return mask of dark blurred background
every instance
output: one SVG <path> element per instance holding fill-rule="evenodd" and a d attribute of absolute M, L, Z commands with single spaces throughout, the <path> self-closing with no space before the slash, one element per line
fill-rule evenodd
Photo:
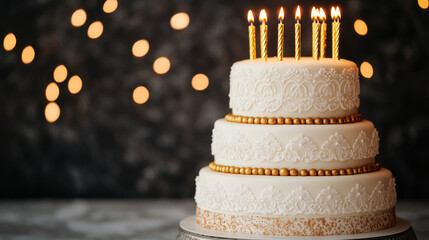
<path fill-rule="evenodd" d="M 111 13 L 102 12 L 104 1 L 90 0 L 3 0 L 0 4 L 0 38 L 11 32 L 17 37 L 17 46 L 11 51 L 0 50 L 0 197 L 5 198 L 65 198 L 146 197 L 191 198 L 194 192 L 194 180 L 200 168 L 207 165 L 213 159 L 210 153 L 211 133 L 214 121 L 228 113 L 229 70 L 233 62 L 248 58 L 247 10 L 252 9 L 257 14 L 261 8 L 267 8 L 269 19 L 269 56 L 276 54 L 276 19 L 280 5 L 286 8 L 286 56 L 293 56 L 293 29 L 295 8 L 298 3 L 302 6 L 303 28 L 303 55 L 311 55 L 311 29 L 310 11 L 313 4 L 324 7 L 329 14 L 330 6 L 339 4 L 342 10 L 341 57 L 354 61 L 359 65 L 366 60 L 372 65 L 375 74 L 369 79 L 361 77 L 361 113 L 375 124 L 380 132 L 380 154 L 376 159 L 392 171 L 397 179 L 399 199 L 429 199 L 429 43 L 429 10 L 419 7 L 417 0 L 372 1 L 368 0 L 326 1 L 302 1 L 156 0 L 119 0 L 117 9 Z M 68 79 L 59 84 L 60 94 L 56 102 L 62 111 L 60 117 L 53 123 L 47 122 L 44 112 L 48 101 L 45 96 L 45 88 L 53 81 L 53 70 L 63 63 L 68 69 Z M 170 25 L 171 16 L 180 12 L 188 13 L 191 22 L 184 30 L 174 30 Z M 135 57 L 130 50 L 138 39 L 147 39 L 150 45 L 149 53 L 141 58 Z M 197 92 L 191 85 L 191 78 L 198 73 L 203 73 L 209 77 L 209 88 Z M 164 75 L 155 73 L 152 66 L 155 60 L 162 56 L 168 57 L 172 66 Z M 67 91 L 67 80 L 76 73 L 83 82 L 82 90 L 74 96 Z M 132 91 L 139 86 L 145 86 L 150 92 L 149 100 L 143 104 L 135 104 Z M 74 11 L 83 8 L 87 14 L 87 20 L 81 28 L 72 26 L 70 19 Z M 93 21 L 101 21 L 104 27 L 102 35 L 96 39 L 87 38 L 87 29 Z M 37 54 L 30 64 L 21 63 L 21 51 L 30 44 Z M 358 19 L 365 21 L 369 32 L 362 37 L 354 31 L 354 22 Z"/>

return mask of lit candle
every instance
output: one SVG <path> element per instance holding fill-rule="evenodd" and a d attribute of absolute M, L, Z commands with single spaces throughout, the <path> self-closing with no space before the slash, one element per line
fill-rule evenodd
<path fill-rule="evenodd" d="M 327 32 L 326 15 L 323 9 L 321 7 L 320 9 L 320 18 L 321 22 L 320 41 L 320 58 L 325 58 L 326 56 L 326 46 Z"/>
<path fill-rule="evenodd" d="M 284 26 L 283 22 L 284 16 L 284 11 L 282 6 L 279 13 L 278 34 L 278 42 L 277 53 L 277 57 L 278 61 L 282 61 L 283 60 L 284 48 Z"/>
<path fill-rule="evenodd" d="M 249 24 L 250 24 L 248 28 L 249 30 L 249 51 L 250 59 L 252 60 L 256 59 L 256 40 L 255 27 L 253 23 L 254 22 L 254 18 L 253 14 L 251 10 L 249 10 L 248 15 L 248 20 Z"/>
<path fill-rule="evenodd" d="M 300 21 L 301 17 L 300 8 L 298 5 L 296 12 L 295 19 L 296 19 L 295 28 L 295 58 L 296 60 L 300 60 L 301 58 L 301 26 Z"/>
<path fill-rule="evenodd" d="M 341 14 L 338 6 L 336 9 L 333 7 L 332 6 L 331 12 L 331 16 L 333 21 L 332 24 L 332 58 L 335 60 L 339 60 L 339 46 L 340 28 L 340 24 Z"/>
<path fill-rule="evenodd" d="M 267 52 L 267 45 L 268 39 L 267 33 L 268 31 L 266 23 L 267 21 L 267 15 L 264 9 L 260 12 L 259 21 L 261 22 L 260 29 L 261 48 L 261 58 L 265 61 L 267 61 L 268 57 Z"/>
<path fill-rule="evenodd" d="M 319 18 L 320 18 L 319 14 L 319 10 L 318 10 L 314 7 L 313 7 L 311 15 L 312 21 L 313 21 L 312 26 L 312 55 L 315 60 L 319 60 L 319 56 L 320 36 L 320 27 Z"/>

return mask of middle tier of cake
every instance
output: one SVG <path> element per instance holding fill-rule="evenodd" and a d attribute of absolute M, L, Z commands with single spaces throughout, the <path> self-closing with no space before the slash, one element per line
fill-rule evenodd
<path fill-rule="evenodd" d="M 223 119 L 215 121 L 212 138 L 212 152 L 216 164 L 226 166 L 259 168 L 293 168 L 298 170 L 303 169 L 340 169 L 355 168 L 374 163 L 375 157 L 378 153 L 379 143 L 378 132 L 370 121 L 364 120 L 360 122 L 345 124 L 315 125 L 264 125 L 244 124 L 229 122 Z"/>

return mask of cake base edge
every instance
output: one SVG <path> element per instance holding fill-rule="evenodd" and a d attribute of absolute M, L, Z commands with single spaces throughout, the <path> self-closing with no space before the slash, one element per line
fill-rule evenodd
<path fill-rule="evenodd" d="M 256 235 L 233 233 L 229 233 L 212 230 L 201 227 L 196 222 L 196 216 L 192 215 L 185 218 L 180 221 L 176 237 L 176 240 L 209 240 L 220 239 L 227 240 L 225 239 L 246 240 L 312 240 L 310 239 L 319 240 L 340 240 L 345 239 L 374 240 L 416 240 L 417 238 L 413 228 L 409 222 L 399 217 L 396 220 L 396 224 L 392 227 L 387 229 L 369 233 L 356 234 L 350 235 L 326 236 L 278 236 Z"/>
<path fill-rule="evenodd" d="M 389 228 L 396 224 L 395 208 L 366 214 L 351 216 L 302 217 L 273 217 L 240 215 L 215 212 L 202 209 L 197 206 L 196 217 L 196 221 L 198 225 L 204 228 L 224 232 L 257 235 L 284 236 L 330 236 L 337 235 L 356 234 L 373 232 Z"/>

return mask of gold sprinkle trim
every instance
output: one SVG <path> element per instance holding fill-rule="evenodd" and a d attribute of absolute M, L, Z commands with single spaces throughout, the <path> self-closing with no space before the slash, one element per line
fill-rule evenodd
<path fill-rule="evenodd" d="M 349 216 L 342 216 L 328 215 L 324 217 L 298 217 L 290 216 L 274 217 L 251 215 L 243 215 L 231 213 L 223 213 L 202 209 L 197 205 L 196 218 L 197 224 L 205 228 L 211 229 L 224 232 L 229 232 L 249 234 L 258 234 L 282 236 L 325 236 L 349 234 L 356 234 L 376 231 L 389 228 L 395 225 L 396 218 L 395 215 L 395 208 L 362 214 L 357 214 Z"/>
<path fill-rule="evenodd" d="M 300 124 L 315 125 L 340 124 L 359 122 L 363 120 L 363 115 L 358 113 L 359 114 L 353 114 L 349 116 L 343 117 L 319 118 L 321 117 L 313 118 L 310 117 L 306 118 L 302 118 L 280 117 L 252 117 L 236 115 L 230 113 L 225 116 L 226 120 L 230 122 L 251 124 L 274 125 L 278 124 L 279 125 L 296 125 Z"/>
<path fill-rule="evenodd" d="M 262 168 L 240 167 L 218 165 L 214 162 L 209 163 L 209 168 L 214 171 L 218 172 L 235 174 L 248 175 L 256 175 L 279 176 L 328 176 L 349 175 L 353 175 L 366 173 L 378 171 L 382 168 L 380 163 L 372 163 L 359 167 L 355 168 L 339 169 L 309 169 L 311 170 L 303 169 L 299 170 L 292 168 L 293 169 L 283 168 L 280 169 L 276 168 Z"/>

